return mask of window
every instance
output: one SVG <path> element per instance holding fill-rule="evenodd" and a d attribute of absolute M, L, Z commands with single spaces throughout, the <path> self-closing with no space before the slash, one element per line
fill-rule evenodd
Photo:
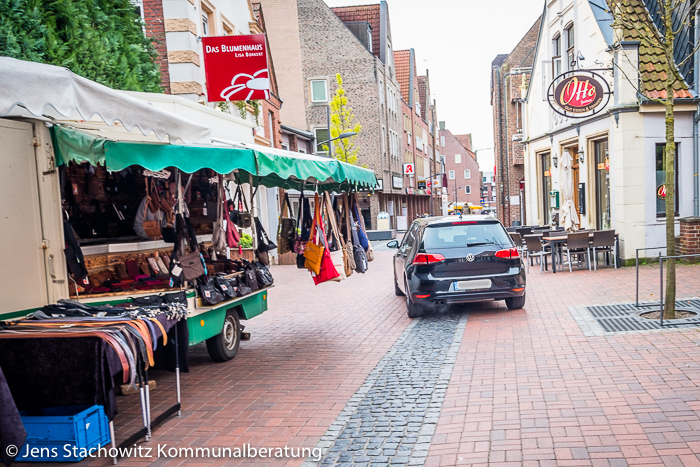
<path fill-rule="evenodd" d="M 299 147 L 298 150 L 299 153 L 303 153 L 306 154 L 307 152 L 305 147 Z"/>
<path fill-rule="evenodd" d="M 444 136 L 440 136 L 440 143 L 441 147 L 445 147 L 445 138 Z"/>
<path fill-rule="evenodd" d="M 328 155 L 329 151 L 328 145 L 327 141 L 331 138 L 328 137 L 328 132 L 327 128 L 314 128 L 314 133 L 316 141 L 316 154 Z M 323 142 L 325 144 L 319 144 Z"/>
<path fill-rule="evenodd" d="M 409 146 L 413 143 L 411 143 L 412 139 L 412 135 L 411 132 L 408 132 L 407 135 L 407 143 Z"/>
<path fill-rule="evenodd" d="M 144 14 L 143 4 L 143 0 L 131 0 L 131 2 L 134 6 L 139 16 L 143 19 L 145 19 Z"/>
<path fill-rule="evenodd" d="M 274 142 L 273 119 L 273 113 L 272 111 L 268 111 L 268 132 L 267 136 L 273 147 L 275 146 Z"/>
<path fill-rule="evenodd" d="M 227 21 L 222 18 L 223 31 L 224 35 L 229 36 L 234 35 L 234 27 Z"/>
<path fill-rule="evenodd" d="M 491 223 L 483 223 L 440 226 L 430 225 L 424 230 L 423 239 L 423 248 L 427 250 L 431 249 L 454 248 L 462 248 L 471 244 L 496 244 L 500 248 L 509 247 L 512 243 L 508 234 L 500 223 L 495 222 Z"/>
<path fill-rule="evenodd" d="M 454 170 L 450 170 L 449 173 L 449 178 L 450 180 L 454 180 L 455 178 L 455 172 Z"/>
<path fill-rule="evenodd" d="M 384 126 L 382 124 L 381 133 L 381 146 L 382 154 L 385 154 L 386 152 L 386 130 Z"/>
<path fill-rule="evenodd" d="M 205 36 L 209 36 L 209 16 L 203 9 L 202 18 L 202 35 Z"/>
<path fill-rule="evenodd" d="M 571 70 L 574 68 L 576 61 L 576 57 L 574 51 L 575 45 L 574 32 L 574 28 L 573 24 L 570 24 L 565 31 L 565 35 L 567 40 L 567 63 L 566 65 L 567 69 Z"/>
<path fill-rule="evenodd" d="M 665 183 L 666 178 L 665 165 L 665 143 L 657 143 L 655 148 L 656 150 L 656 186 L 655 190 L 656 208 L 656 214 L 658 218 L 662 218 L 666 217 L 665 202 Z M 680 153 L 680 143 L 677 142 L 674 160 L 675 187 L 674 192 L 675 204 L 675 211 L 674 215 L 678 216 L 679 195 L 678 176 L 678 161 Z M 659 195 L 663 190 L 663 197 Z"/>
<path fill-rule="evenodd" d="M 554 38 L 552 42 L 552 67 L 553 79 L 560 75 L 562 71 L 561 62 L 561 36 L 557 34 Z"/>
<path fill-rule="evenodd" d="M 461 154 L 455 154 L 455 163 L 457 164 L 461 164 Z"/>
<path fill-rule="evenodd" d="M 421 115 L 421 106 L 420 104 L 416 104 L 416 115 L 420 117 Z"/>
<path fill-rule="evenodd" d="M 285 142 L 281 142 L 280 144 L 282 148 L 282 149 L 287 150 L 289 150 L 289 143 Z"/>
<path fill-rule="evenodd" d="M 466 179 L 470 179 L 471 177 L 470 173 L 470 169 L 466 169 L 465 171 L 464 169 L 464 178 Z"/>
<path fill-rule="evenodd" d="M 311 80 L 311 102 L 328 102 L 327 84 L 327 80 Z"/>
<path fill-rule="evenodd" d="M 214 15 L 214 11 L 212 7 L 208 6 L 203 1 L 201 4 L 202 28 L 202 36 L 209 36 L 216 35 Z"/>
<path fill-rule="evenodd" d="M 465 186 L 465 194 L 469 195 L 470 193 L 471 195 L 471 187 L 472 186 L 469 185 Z"/>

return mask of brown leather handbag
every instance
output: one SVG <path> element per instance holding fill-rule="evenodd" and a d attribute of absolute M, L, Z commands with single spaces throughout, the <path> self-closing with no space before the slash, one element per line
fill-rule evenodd
<path fill-rule="evenodd" d="M 149 193 L 149 186 L 148 179 L 146 179 L 146 196 L 147 200 L 144 209 L 144 219 L 147 219 L 147 214 L 150 206 L 152 207 L 152 211 L 156 214 L 158 213 L 160 206 L 160 200 L 154 185 L 152 191 L 154 192 L 153 199 Z M 151 238 L 160 238 L 161 236 L 160 222 L 157 220 L 144 220 L 142 225 L 147 236 Z"/>

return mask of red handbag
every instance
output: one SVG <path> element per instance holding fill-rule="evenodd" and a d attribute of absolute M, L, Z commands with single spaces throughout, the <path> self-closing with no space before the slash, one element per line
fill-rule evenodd
<path fill-rule="evenodd" d="M 312 274 L 315 285 L 331 280 L 340 276 L 335 267 L 332 260 L 323 225 L 323 222 L 320 218 L 320 211 L 318 214 L 319 219 L 315 226 L 317 233 L 320 231 L 320 236 L 323 240 L 324 246 L 324 250 L 321 262 L 320 271 L 318 275 Z M 311 235 L 313 236 L 314 232 L 312 230 Z M 316 202 L 318 207 L 318 197 Z"/>

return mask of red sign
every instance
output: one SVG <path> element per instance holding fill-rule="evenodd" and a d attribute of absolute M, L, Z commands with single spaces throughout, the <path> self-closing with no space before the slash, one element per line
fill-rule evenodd
<path fill-rule="evenodd" d="M 264 33 L 254 35 L 244 35 L 209 37 L 202 37 L 207 93 L 208 102 L 231 101 L 243 101 L 265 99 L 270 98 L 270 81 L 268 71 L 265 37 Z"/>
<path fill-rule="evenodd" d="M 601 75 L 589 70 L 573 70 L 558 76 L 550 85 L 548 92 L 548 99 L 551 107 L 558 113 L 566 117 L 575 118 L 584 118 L 598 113 L 607 105 L 611 94 L 608 83 Z"/>
<path fill-rule="evenodd" d="M 403 166 L 404 171 L 404 175 L 414 175 L 415 173 L 415 168 L 413 163 L 404 163 Z"/>
<path fill-rule="evenodd" d="M 667 193 L 665 184 L 661 184 L 657 189 L 657 198 L 662 199 L 664 199 L 665 198 Z"/>

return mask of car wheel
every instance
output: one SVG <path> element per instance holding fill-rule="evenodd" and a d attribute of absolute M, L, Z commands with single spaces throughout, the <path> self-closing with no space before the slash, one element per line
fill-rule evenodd
<path fill-rule="evenodd" d="M 520 309 L 524 307 L 526 299 L 526 295 L 524 294 L 520 297 L 514 297 L 505 299 L 505 301 L 507 308 L 511 310 L 516 309 Z"/>
<path fill-rule="evenodd" d="M 239 318 L 235 309 L 232 309 L 227 312 L 222 329 L 221 333 L 211 338 L 206 340 L 206 344 L 208 352 L 213 361 L 220 362 L 224 362 L 233 359 L 238 351 L 241 339 L 241 330 Z"/>
<path fill-rule="evenodd" d="M 405 283 L 405 288 L 406 292 L 405 294 L 406 298 L 407 314 L 409 318 L 415 318 L 423 316 L 424 312 L 424 308 L 422 305 L 418 304 L 412 302 L 410 296 L 410 291 L 406 282 Z"/>
<path fill-rule="evenodd" d="M 403 296 L 405 295 L 398 286 L 398 284 L 396 278 L 397 277 L 394 277 L 394 281 L 395 295 L 398 296 Z"/>

